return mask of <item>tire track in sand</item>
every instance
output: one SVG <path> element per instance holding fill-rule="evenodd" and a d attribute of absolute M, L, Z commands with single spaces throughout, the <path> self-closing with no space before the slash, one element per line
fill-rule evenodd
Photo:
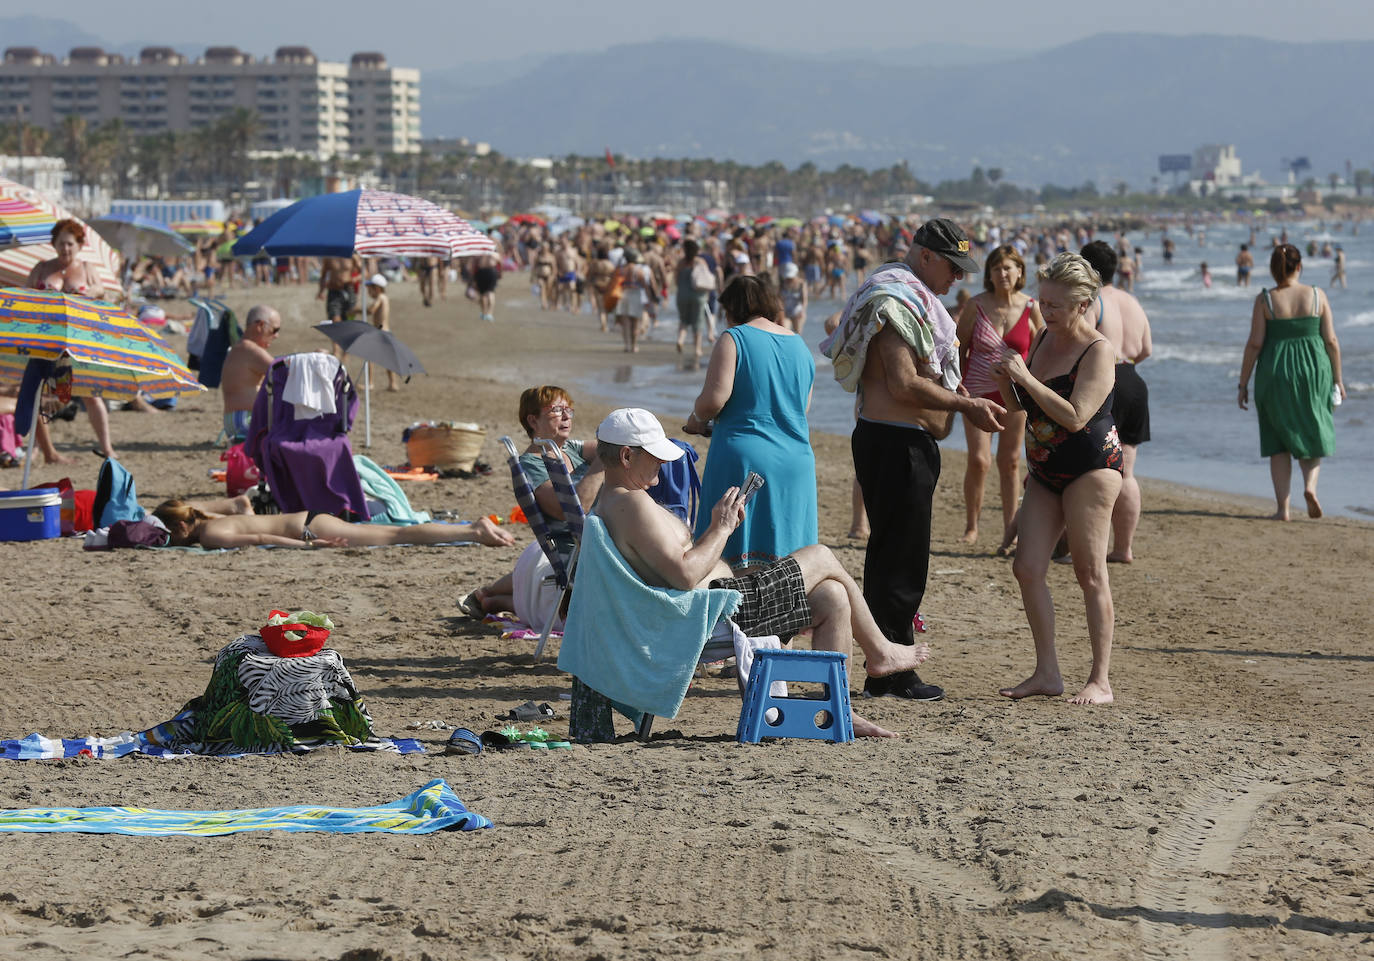
<path fill-rule="evenodd" d="M 1219 878 L 1229 872 L 1235 855 L 1263 804 L 1290 788 L 1296 778 L 1311 772 L 1285 771 L 1283 775 L 1257 768 L 1211 775 L 1183 797 L 1181 811 L 1158 833 L 1145 873 L 1136 886 L 1139 903 L 1148 912 L 1141 925 L 1145 957 L 1175 960 L 1222 961 L 1231 957 L 1229 932 L 1237 917 L 1221 904 Z"/>

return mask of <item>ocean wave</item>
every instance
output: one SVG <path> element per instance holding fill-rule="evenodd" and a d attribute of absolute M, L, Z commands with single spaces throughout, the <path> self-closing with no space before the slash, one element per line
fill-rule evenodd
<path fill-rule="evenodd" d="M 1374 310 L 1366 310 L 1354 314 L 1337 324 L 1338 327 L 1359 327 L 1374 326 Z"/>
<path fill-rule="evenodd" d="M 1214 365 L 1235 365 L 1241 353 L 1241 348 L 1200 345 L 1184 345 L 1162 344 L 1155 341 L 1150 359 L 1151 362 L 1170 360 L 1193 364 Z"/>

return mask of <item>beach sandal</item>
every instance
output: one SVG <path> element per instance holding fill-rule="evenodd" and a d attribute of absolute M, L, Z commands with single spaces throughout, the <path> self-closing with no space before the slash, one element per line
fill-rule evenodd
<path fill-rule="evenodd" d="M 478 755 L 482 753 L 484 740 L 469 729 L 459 728 L 452 733 L 446 744 L 445 753 L 449 755 Z"/>
<path fill-rule="evenodd" d="M 480 742 L 489 751 L 501 751 L 524 746 L 522 742 L 510 739 L 507 735 L 500 732 L 488 730 L 483 732 L 480 736 Z"/>
<path fill-rule="evenodd" d="M 483 743 L 493 750 L 502 750 L 516 748 L 543 750 L 571 749 L 571 742 L 554 738 L 541 728 L 536 727 L 522 733 L 515 725 L 508 725 L 497 732 L 486 731 L 482 736 Z"/>
<path fill-rule="evenodd" d="M 458 602 L 458 608 L 466 615 L 471 618 L 478 620 L 482 620 L 485 616 L 481 599 L 478 596 L 480 589 L 472 591 Z"/>
<path fill-rule="evenodd" d="M 555 718 L 557 715 L 553 708 L 547 703 L 537 705 L 531 701 L 527 701 L 522 704 L 501 715 L 496 716 L 498 720 L 507 720 L 528 722 Z"/>

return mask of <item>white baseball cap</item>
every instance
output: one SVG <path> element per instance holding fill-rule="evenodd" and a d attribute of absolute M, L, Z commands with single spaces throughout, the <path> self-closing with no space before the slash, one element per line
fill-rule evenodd
<path fill-rule="evenodd" d="M 388 280 L 383 274 L 377 273 L 367 280 L 367 286 L 373 286 L 384 289 L 388 286 Z"/>
<path fill-rule="evenodd" d="M 598 440 L 617 445 L 642 448 L 660 461 L 674 461 L 683 455 L 683 449 L 669 440 L 657 418 L 647 410 L 636 408 L 623 408 L 614 411 L 597 427 L 596 436 Z"/>
<path fill-rule="evenodd" d="M 796 263 L 788 261 L 782 268 L 782 277 L 785 279 L 793 279 L 799 275 L 799 269 Z"/>

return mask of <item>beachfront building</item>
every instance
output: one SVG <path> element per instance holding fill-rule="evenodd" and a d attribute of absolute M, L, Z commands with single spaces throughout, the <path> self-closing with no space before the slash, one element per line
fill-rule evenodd
<path fill-rule="evenodd" d="M 1218 194 L 1229 194 L 1243 188 L 1248 191 L 1252 188 L 1262 187 L 1264 182 L 1258 173 L 1244 174 L 1234 146 L 1230 144 L 1208 144 L 1195 148 L 1192 157 L 1188 190 L 1196 196 L 1206 196 Z"/>
<path fill-rule="evenodd" d="M 31 187 L 46 195 L 59 198 L 63 193 L 67 170 L 64 158 L 51 156 L 26 156 L 0 155 L 0 177 Z"/>
<path fill-rule="evenodd" d="M 171 47 L 145 47 L 134 60 L 93 47 L 76 47 L 63 60 L 32 47 L 6 48 L 0 67 L 0 124 L 27 123 L 54 129 L 68 116 L 83 117 L 89 129 L 118 118 L 135 136 L 197 130 L 241 108 L 257 114 L 258 149 L 314 155 L 320 158 L 366 154 L 419 153 L 420 145 L 419 70 L 390 66 L 380 52 L 354 53 L 349 63 L 320 61 L 307 46 L 282 46 L 269 58 L 257 58 L 234 47 L 209 47 L 202 56 L 191 60 Z"/>

